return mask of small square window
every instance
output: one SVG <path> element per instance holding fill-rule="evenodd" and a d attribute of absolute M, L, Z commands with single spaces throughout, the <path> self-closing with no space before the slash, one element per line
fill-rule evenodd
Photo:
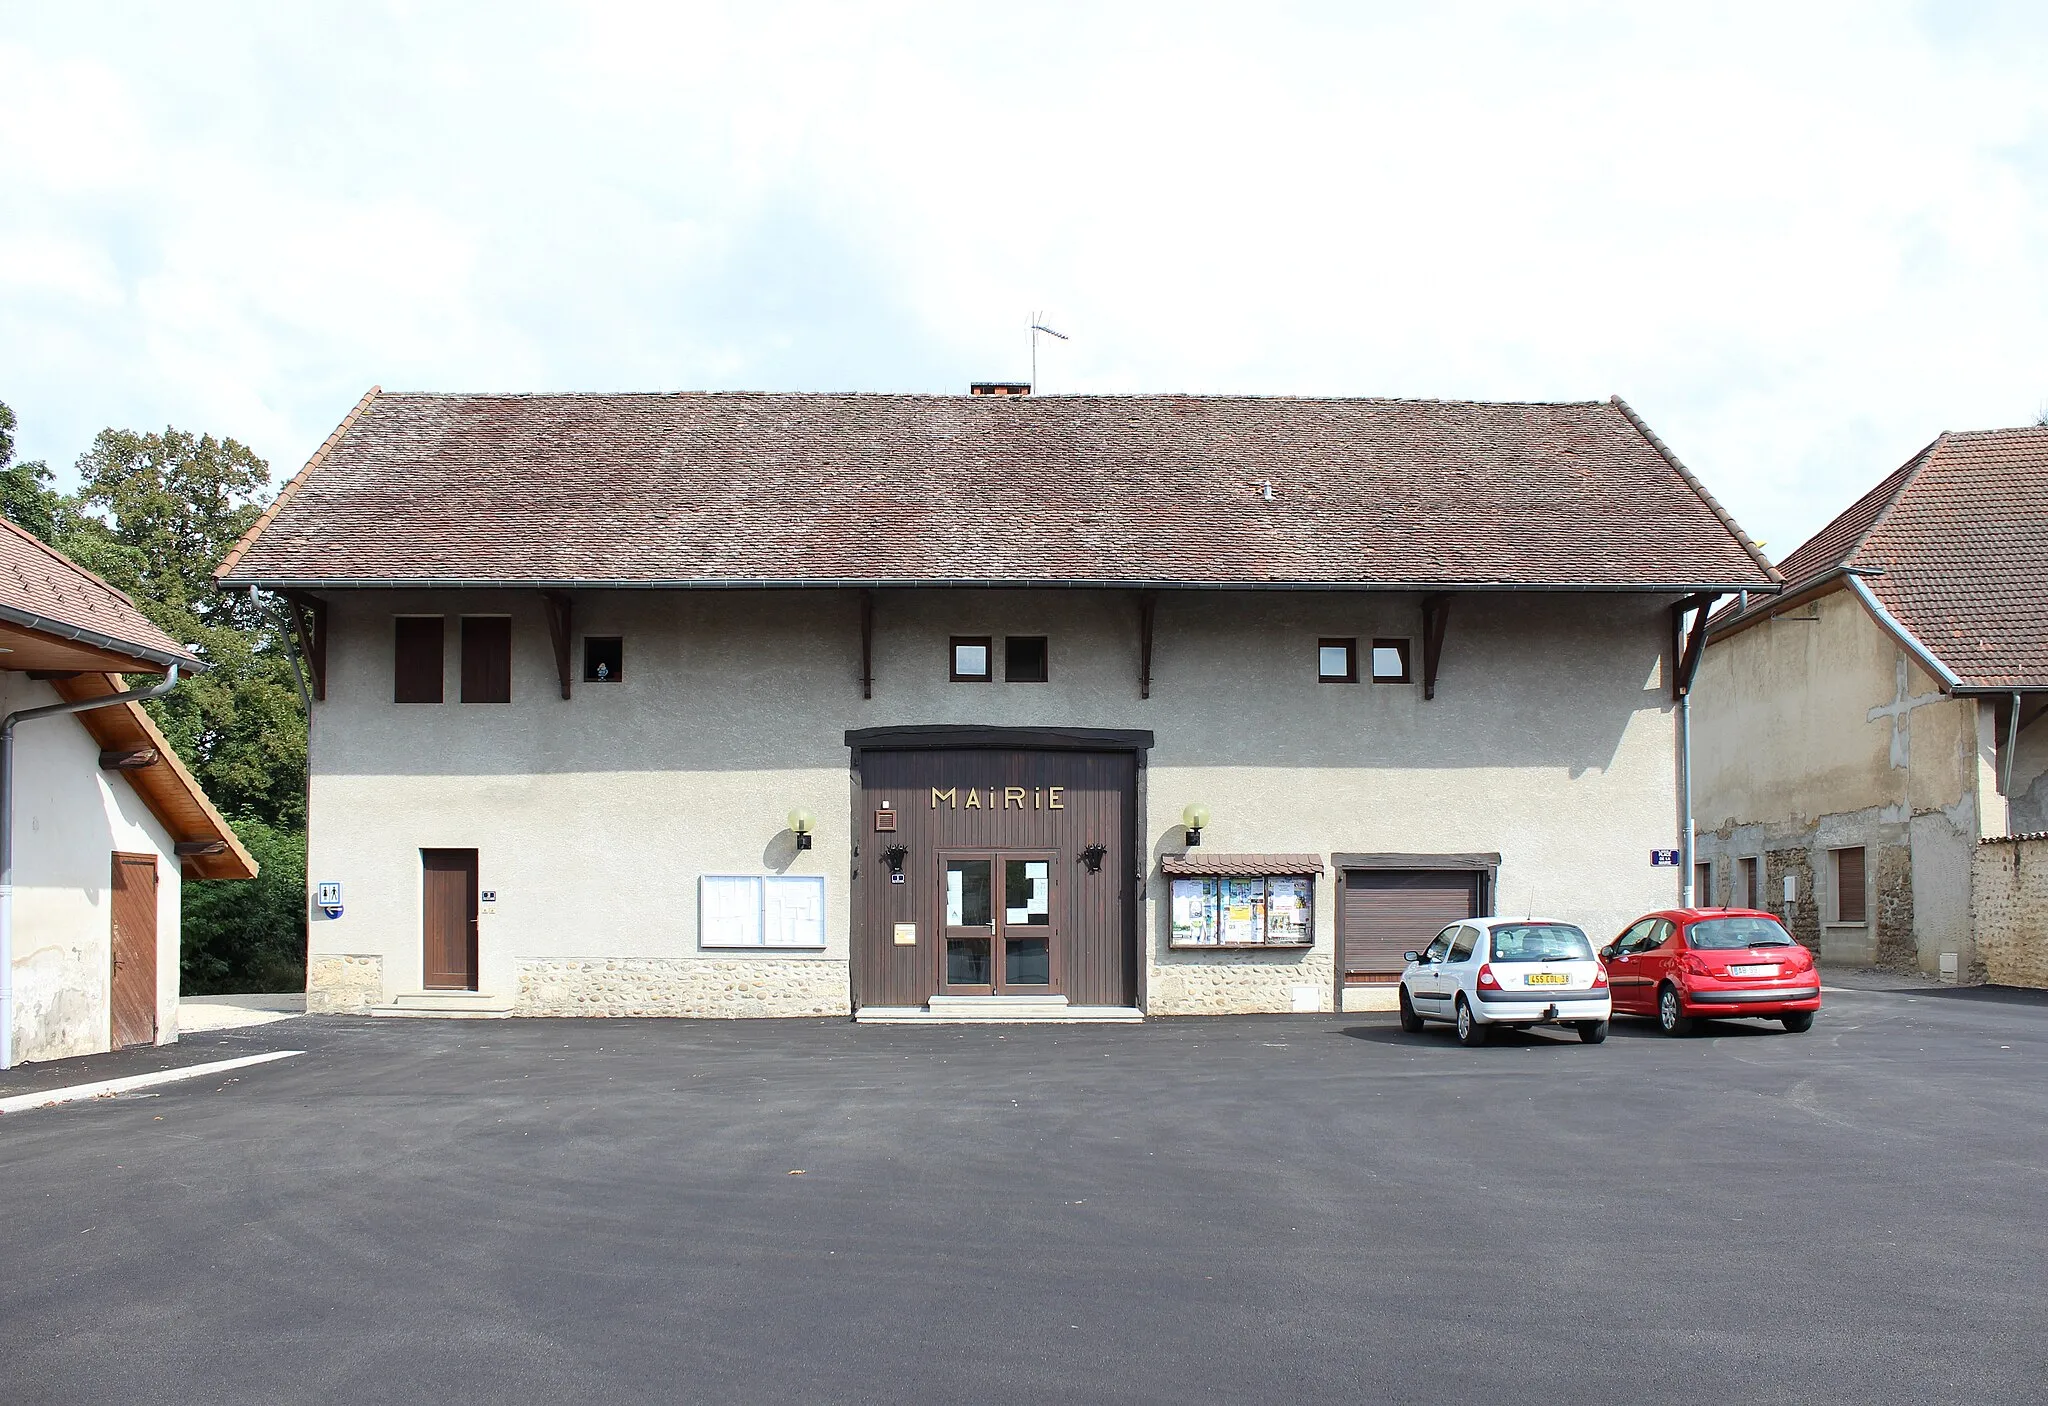
<path fill-rule="evenodd" d="M 1377 682 L 1410 682 L 1410 642 L 1406 639 L 1374 639 L 1371 665 L 1373 680 Z"/>
<path fill-rule="evenodd" d="M 1353 682 L 1357 681 L 1356 640 L 1348 638 L 1324 638 L 1319 641 L 1319 680 L 1326 682 Z"/>
<path fill-rule="evenodd" d="M 1005 641 L 1005 679 L 1009 682 L 1036 683 L 1048 681 L 1048 637 L 1024 637 L 1010 636 Z"/>
<path fill-rule="evenodd" d="M 958 682 L 991 682 L 992 637 L 978 637 L 952 637 L 950 646 L 951 668 L 950 680 Z"/>
<path fill-rule="evenodd" d="M 621 681 L 623 673 L 623 641 L 621 637 L 585 637 L 583 678 L 585 682 L 600 683 Z"/>

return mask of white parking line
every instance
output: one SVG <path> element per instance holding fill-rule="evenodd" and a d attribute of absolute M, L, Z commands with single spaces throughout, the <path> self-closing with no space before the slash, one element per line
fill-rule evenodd
<path fill-rule="evenodd" d="M 32 1093 L 0 1099 L 0 1115 L 113 1095 L 185 1079 L 228 1071 L 297 1056 L 305 1052 L 297 1050 L 283 1050 Z"/>

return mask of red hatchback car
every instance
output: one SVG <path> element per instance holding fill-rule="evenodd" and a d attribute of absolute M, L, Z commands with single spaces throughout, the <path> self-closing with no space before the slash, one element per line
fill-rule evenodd
<path fill-rule="evenodd" d="M 1688 1034 L 1700 1018 L 1762 1017 L 1780 1020 L 1789 1032 L 1810 1030 L 1821 1003 L 1819 974 L 1810 952 L 1795 941 L 1773 915 L 1754 910 L 1693 908 L 1660 911 L 1641 918 L 1600 954 L 1607 965 L 1614 1013 L 1655 1017 L 1665 1034 Z"/>

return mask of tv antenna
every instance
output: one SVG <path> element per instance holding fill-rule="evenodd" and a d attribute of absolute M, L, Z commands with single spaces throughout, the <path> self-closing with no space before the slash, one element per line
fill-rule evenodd
<path fill-rule="evenodd" d="M 1030 331 L 1031 339 L 1031 359 L 1030 363 L 1032 392 L 1036 395 L 1038 388 L 1037 359 L 1038 338 L 1041 333 L 1052 336 L 1062 341 L 1071 340 L 1066 334 L 1057 331 L 1043 324 L 1044 313 L 1036 312 L 1032 314 Z"/>

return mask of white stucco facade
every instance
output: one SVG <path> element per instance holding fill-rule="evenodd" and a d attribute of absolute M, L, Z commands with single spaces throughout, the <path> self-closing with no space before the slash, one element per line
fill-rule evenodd
<path fill-rule="evenodd" d="M 1668 675 L 1669 596 L 1475 593 L 1454 600 L 1436 699 L 1424 701 L 1421 683 L 1320 684 L 1315 674 L 1318 637 L 1409 638 L 1420 677 L 1420 599 L 1413 595 L 1319 592 L 1165 592 L 1157 600 L 1150 699 L 1139 698 L 1139 608 L 1128 591 L 900 590 L 875 596 L 872 700 L 862 700 L 859 596 L 835 591 L 593 591 L 573 594 L 574 698 L 562 700 L 541 598 L 534 592 L 328 592 L 327 691 L 312 720 L 309 882 L 341 884 L 344 914 L 310 922 L 310 1008 L 355 1011 L 421 989 L 421 849 L 476 849 L 479 887 L 496 895 L 478 917 L 478 989 L 525 1013 L 844 1014 L 849 1008 L 853 780 L 845 732 L 863 727 L 958 725 L 1151 730 L 1155 740 L 1139 770 L 1137 827 L 1148 878 L 1139 907 L 1141 1003 L 1150 1014 L 1331 1008 L 1337 1001 L 1335 887 L 1328 873 L 1318 882 L 1312 946 L 1281 952 L 1169 951 L 1159 856 L 1178 852 L 1181 808 L 1198 800 L 1213 813 L 1205 848 L 1244 853 L 1501 853 L 1497 906 L 1571 918 L 1598 937 L 1679 896 L 1676 871 L 1649 867 L 1650 850 L 1677 845 L 1676 754 Z M 696 883 L 704 874 L 821 874 L 827 911 L 822 952 L 700 951 Z M 1049 683 L 949 683 L 949 635 L 1047 636 Z M 434 613 L 447 619 L 445 703 L 393 703 L 393 617 Z M 512 617 L 512 702 L 460 703 L 460 616 Z M 603 684 L 581 682 L 582 639 L 623 637 L 623 678 Z M 817 816 L 815 847 L 799 852 L 783 818 L 795 807 Z"/>
<path fill-rule="evenodd" d="M 22 722 L 16 729 L 13 820 L 14 876 L 13 919 L 14 1060 L 33 1061 L 106 1051 L 111 1044 L 111 884 L 114 853 L 147 854 L 156 857 L 157 1043 L 177 1039 L 181 877 L 173 839 L 120 774 L 100 770 L 100 747 L 73 715 Z M 49 686 L 17 672 L 0 672 L 0 714 L 61 701 Z"/>

